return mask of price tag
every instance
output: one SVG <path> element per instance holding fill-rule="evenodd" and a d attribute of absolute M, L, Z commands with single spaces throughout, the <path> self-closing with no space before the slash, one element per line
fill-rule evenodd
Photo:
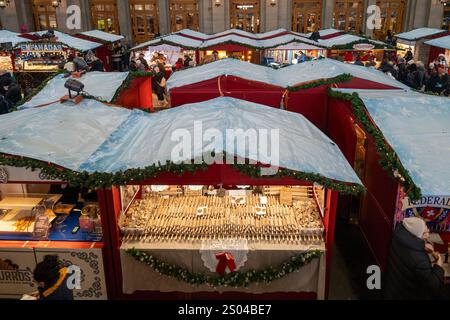
<path fill-rule="evenodd" d="M 256 211 L 256 215 L 261 216 L 266 215 L 267 211 L 267 208 L 264 206 L 255 206 Z"/>
<path fill-rule="evenodd" d="M 197 209 L 197 216 L 201 216 L 205 215 L 208 207 L 206 206 L 199 206 Z"/>
<path fill-rule="evenodd" d="M 235 205 L 245 205 L 246 203 L 246 196 L 232 196 L 231 199 L 231 203 Z"/>
<path fill-rule="evenodd" d="M 292 196 L 292 190 L 289 188 L 288 188 L 285 187 L 280 190 L 280 203 L 284 205 L 292 205 L 293 201 Z"/>
<path fill-rule="evenodd" d="M 268 200 L 267 196 L 260 196 L 260 205 L 263 206 L 267 205 L 268 201 Z"/>

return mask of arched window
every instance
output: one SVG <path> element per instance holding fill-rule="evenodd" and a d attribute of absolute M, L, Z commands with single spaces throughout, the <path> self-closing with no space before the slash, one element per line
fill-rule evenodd
<path fill-rule="evenodd" d="M 149 40 L 155 37 L 155 35 L 159 34 L 159 26 L 158 9 L 157 0 L 130 0 L 130 8 L 132 25 L 133 35 L 133 41 L 136 43 L 141 43 Z"/>
<path fill-rule="evenodd" d="M 260 0 L 230 0 L 230 17 L 231 23 L 230 27 L 243 30 L 249 32 L 258 33 L 260 29 Z"/>
<path fill-rule="evenodd" d="M 322 1 L 323 0 L 293 0 L 293 13 L 292 30 L 296 32 L 303 33 L 308 33 L 318 31 L 321 27 Z"/>
<path fill-rule="evenodd" d="M 171 31 L 173 32 L 178 31 L 184 29 L 199 30 L 199 17 L 198 0 L 170 0 L 170 9 Z"/>
<path fill-rule="evenodd" d="M 394 33 L 398 33 L 402 32 L 405 12 L 406 12 L 406 0 L 378 0 L 377 3 L 381 10 L 382 28 L 381 30 L 374 30 L 374 35 L 377 39 L 385 41 L 389 30 Z"/>
<path fill-rule="evenodd" d="M 118 19 L 117 4 L 117 0 L 91 0 L 91 10 L 93 25 L 94 28 L 103 31 L 116 34 L 120 34 L 119 24 Z"/>
<path fill-rule="evenodd" d="M 362 33 L 363 20 L 364 10 L 364 1 L 344 0 L 336 0 L 334 10 L 334 28 L 340 30 L 347 32 Z"/>
<path fill-rule="evenodd" d="M 58 27 L 56 13 L 56 8 L 52 4 L 52 0 L 33 0 L 32 5 L 33 3 L 33 12 L 35 23 L 36 28 L 38 31 L 50 29 L 50 28 L 57 29 Z"/>

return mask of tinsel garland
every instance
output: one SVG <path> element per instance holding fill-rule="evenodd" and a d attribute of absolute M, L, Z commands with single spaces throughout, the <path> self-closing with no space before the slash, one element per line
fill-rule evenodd
<path fill-rule="evenodd" d="M 245 288 L 254 283 L 269 283 L 275 280 L 282 278 L 287 275 L 298 270 L 323 254 L 323 252 L 318 250 L 314 250 L 299 254 L 282 263 L 276 267 L 271 267 L 260 270 L 251 270 L 244 272 L 235 272 L 227 274 L 222 277 L 206 275 L 202 273 L 195 273 L 174 264 L 165 262 L 157 258 L 142 251 L 133 248 L 125 251 L 129 254 L 136 260 L 149 266 L 157 272 L 163 275 L 168 276 L 195 286 L 206 285 L 213 287 L 232 287 L 236 288 L 243 287 Z"/>
<path fill-rule="evenodd" d="M 343 74 L 333 78 L 325 79 L 323 79 L 305 84 L 297 86 L 287 88 L 288 91 L 295 92 L 302 90 L 309 89 L 317 87 L 324 85 L 331 85 L 337 83 L 342 83 L 351 81 L 353 77 L 352 76 L 351 74 Z"/>
<path fill-rule="evenodd" d="M 132 169 L 110 173 L 102 173 L 98 172 L 90 173 L 85 171 L 78 172 L 49 163 L 33 159 L 8 155 L 4 154 L 0 154 L 0 165 L 26 168 L 33 170 L 40 169 L 42 174 L 49 179 L 63 181 L 75 186 L 80 186 L 92 189 L 124 185 L 128 183 L 139 182 L 155 177 L 159 174 L 166 172 L 176 174 L 180 176 L 187 172 L 194 173 L 200 170 L 206 170 L 209 166 L 204 163 L 201 164 L 189 163 L 176 164 L 170 161 L 163 164 L 159 163 L 144 168 Z M 316 182 L 321 184 L 328 188 L 344 193 L 353 194 L 359 193 L 365 190 L 363 186 L 344 183 L 333 180 L 314 173 L 304 173 L 280 168 L 276 174 L 272 176 L 264 176 L 263 178 L 275 178 L 290 177 L 305 181 Z M 261 174 L 261 167 L 250 164 L 235 164 L 233 167 L 253 178 L 262 178 Z"/>
<path fill-rule="evenodd" d="M 63 73 L 64 73 L 63 69 L 52 74 L 45 79 L 40 85 L 33 89 L 31 93 L 27 96 L 21 100 L 15 105 L 14 109 L 17 110 L 18 107 L 24 104 L 29 101 L 35 96 L 42 90 L 44 89 L 47 84 L 57 76 Z"/>
<path fill-rule="evenodd" d="M 395 178 L 399 179 L 408 195 L 411 200 L 417 200 L 421 198 L 421 190 L 413 181 L 408 171 L 404 167 L 395 152 L 387 143 L 385 138 L 380 130 L 373 124 L 368 115 L 364 104 L 357 93 L 353 93 L 351 94 L 334 91 L 329 88 L 328 91 L 328 95 L 333 98 L 349 101 L 351 104 L 354 115 L 362 125 L 365 131 L 373 137 L 377 151 L 380 157 L 380 163 L 384 170 L 388 171 L 389 174 Z"/>
<path fill-rule="evenodd" d="M 112 100 L 111 101 L 112 103 L 116 103 L 118 98 L 122 92 L 123 92 L 130 88 L 132 81 L 138 78 L 146 77 L 150 77 L 155 76 L 153 72 L 137 71 L 129 72 L 129 73 L 127 77 L 122 84 L 117 90 L 114 95 Z"/>

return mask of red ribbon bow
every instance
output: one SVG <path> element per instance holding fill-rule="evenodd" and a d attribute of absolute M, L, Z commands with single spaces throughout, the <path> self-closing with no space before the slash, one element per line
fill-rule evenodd
<path fill-rule="evenodd" d="M 216 272 L 222 276 L 225 274 L 226 268 L 228 268 L 230 272 L 232 272 L 236 269 L 236 265 L 233 257 L 230 253 L 224 252 L 216 254 L 216 259 L 219 260 L 218 264 L 216 268 Z"/>

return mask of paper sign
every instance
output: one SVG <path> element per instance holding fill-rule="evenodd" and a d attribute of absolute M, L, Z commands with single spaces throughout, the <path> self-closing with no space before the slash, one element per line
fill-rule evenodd
<path fill-rule="evenodd" d="M 247 194 L 246 190 L 229 190 L 228 192 L 229 196 L 234 197 L 232 196 L 236 197 L 240 197 L 248 195 Z"/>
<path fill-rule="evenodd" d="M 201 216 L 205 215 L 207 210 L 207 206 L 199 206 L 197 209 L 197 216 Z"/>
<path fill-rule="evenodd" d="M 261 215 L 266 215 L 267 211 L 267 208 L 264 206 L 255 206 L 256 211 L 256 215 L 263 216 Z"/>
<path fill-rule="evenodd" d="M 231 203 L 235 205 L 245 205 L 246 203 L 246 196 L 232 196 L 231 199 Z"/>
<path fill-rule="evenodd" d="M 268 201 L 268 200 L 267 196 L 260 196 L 260 205 L 263 206 L 267 205 Z"/>

